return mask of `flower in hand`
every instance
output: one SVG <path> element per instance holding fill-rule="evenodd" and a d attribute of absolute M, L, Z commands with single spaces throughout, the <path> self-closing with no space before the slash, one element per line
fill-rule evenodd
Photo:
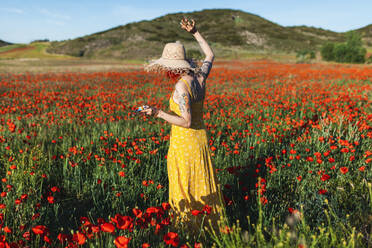
<path fill-rule="evenodd" d="M 158 109 L 155 107 L 146 105 L 142 108 L 144 109 L 139 112 L 144 113 L 147 115 L 153 116 L 157 117 L 158 113 L 159 113 L 160 109 Z"/>

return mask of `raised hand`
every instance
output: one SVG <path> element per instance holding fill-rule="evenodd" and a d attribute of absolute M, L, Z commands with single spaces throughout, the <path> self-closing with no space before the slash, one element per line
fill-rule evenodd
<path fill-rule="evenodd" d="M 180 24 L 182 28 L 186 30 L 186 31 L 191 33 L 193 34 L 197 31 L 196 28 L 195 22 L 194 19 L 191 19 L 191 23 L 187 18 L 184 17 L 181 21 Z"/>

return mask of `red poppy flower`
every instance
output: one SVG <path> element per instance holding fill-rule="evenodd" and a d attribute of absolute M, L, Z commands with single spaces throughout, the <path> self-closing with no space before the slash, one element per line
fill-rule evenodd
<path fill-rule="evenodd" d="M 331 178 L 330 177 L 328 174 L 323 174 L 321 178 L 322 181 L 326 181 Z"/>
<path fill-rule="evenodd" d="M 56 191 L 60 192 L 60 189 L 56 186 L 52 187 L 51 190 L 53 192 L 58 192 Z"/>
<path fill-rule="evenodd" d="M 43 238 L 43 239 L 45 242 L 50 244 L 51 243 L 51 239 L 47 236 L 45 235 Z"/>
<path fill-rule="evenodd" d="M 165 234 L 163 237 L 164 242 L 168 245 L 173 245 L 171 246 L 177 247 L 179 243 L 179 237 L 177 233 L 173 232 L 168 232 L 170 233 Z"/>
<path fill-rule="evenodd" d="M 98 225 L 92 225 L 91 228 L 93 233 L 99 233 L 100 231 L 100 229 Z"/>
<path fill-rule="evenodd" d="M 348 172 L 348 168 L 346 167 L 341 167 L 340 170 L 342 174 L 346 174 Z"/>
<path fill-rule="evenodd" d="M 335 161 L 335 159 L 331 157 L 329 158 L 328 159 L 328 160 L 330 163 L 334 163 Z"/>
<path fill-rule="evenodd" d="M 268 203 L 268 201 L 266 197 L 264 196 L 260 198 L 260 201 L 262 205 L 264 205 Z"/>
<path fill-rule="evenodd" d="M 131 239 L 132 238 L 128 238 L 124 236 L 119 236 L 115 239 L 114 243 L 117 248 L 127 248 L 129 243 Z"/>
<path fill-rule="evenodd" d="M 212 209 L 213 208 L 207 205 L 204 206 L 202 211 L 206 214 L 209 215 L 211 213 Z"/>
<path fill-rule="evenodd" d="M 32 227 L 32 230 L 35 234 L 40 235 L 44 234 L 47 230 L 46 226 L 42 225 L 38 225 L 34 227 Z"/>
<path fill-rule="evenodd" d="M 323 189 L 319 189 L 318 194 L 323 194 L 327 193 L 327 190 Z"/>
<path fill-rule="evenodd" d="M 48 196 L 47 199 L 50 204 L 52 204 L 56 201 L 54 201 L 54 197 L 52 196 Z"/>
<path fill-rule="evenodd" d="M 162 202 L 162 206 L 165 211 L 169 209 L 170 209 L 170 204 L 168 202 L 164 202 L 163 204 Z"/>
<path fill-rule="evenodd" d="M 191 211 L 192 215 L 196 216 L 200 214 L 201 213 L 203 213 L 201 211 L 197 210 L 193 210 Z"/>
<path fill-rule="evenodd" d="M 22 237 L 26 240 L 28 240 L 28 242 L 31 238 L 30 232 L 29 231 L 25 231 L 27 232 L 23 233 Z"/>
<path fill-rule="evenodd" d="M 202 248 L 203 247 L 201 243 L 195 243 L 194 246 L 194 248 Z"/>
<path fill-rule="evenodd" d="M 123 216 L 119 214 L 117 214 L 116 213 L 115 218 L 111 218 L 112 222 L 116 223 L 116 226 L 118 229 L 125 230 L 127 229 L 131 231 L 133 227 L 133 218 L 129 216 Z"/>
<path fill-rule="evenodd" d="M 142 212 L 140 209 L 133 208 L 132 210 L 134 215 L 138 218 L 141 218 L 143 213 Z"/>
<path fill-rule="evenodd" d="M 103 223 L 102 225 L 101 223 L 101 227 L 100 225 L 102 231 L 105 232 L 113 233 L 115 230 L 115 226 L 113 224 L 109 223 Z"/>
<path fill-rule="evenodd" d="M 86 239 L 85 235 L 79 232 L 78 232 L 73 235 L 73 239 L 77 244 L 82 245 L 85 243 Z"/>

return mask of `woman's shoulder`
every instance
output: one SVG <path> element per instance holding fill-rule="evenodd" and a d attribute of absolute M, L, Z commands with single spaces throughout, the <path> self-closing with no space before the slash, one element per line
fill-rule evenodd
<path fill-rule="evenodd" d="M 189 91 L 189 90 L 191 86 L 191 80 L 193 79 L 191 79 L 186 76 L 181 76 L 177 83 L 175 85 L 175 90 L 179 92 L 184 91 Z"/>
<path fill-rule="evenodd" d="M 213 64 L 213 60 L 204 60 L 198 71 L 197 75 L 199 80 L 205 81 L 208 77 L 210 73 Z"/>

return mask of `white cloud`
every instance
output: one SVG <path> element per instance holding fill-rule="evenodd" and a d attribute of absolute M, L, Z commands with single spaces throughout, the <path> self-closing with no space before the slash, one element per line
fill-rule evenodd
<path fill-rule="evenodd" d="M 22 14 L 25 12 L 21 9 L 17 8 L 0 8 L 0 11 L 2 11 L 10 13 L 18 14 Z"/>
<path fill-rule="evenodd" d="M 72 18 L 68 15 L 64 15 L 50 11 L 50 10 L 43 8 L 39 10 L 41 14 L 42 14 L 48 17 L 55 19 L 69 20 Z"/>

